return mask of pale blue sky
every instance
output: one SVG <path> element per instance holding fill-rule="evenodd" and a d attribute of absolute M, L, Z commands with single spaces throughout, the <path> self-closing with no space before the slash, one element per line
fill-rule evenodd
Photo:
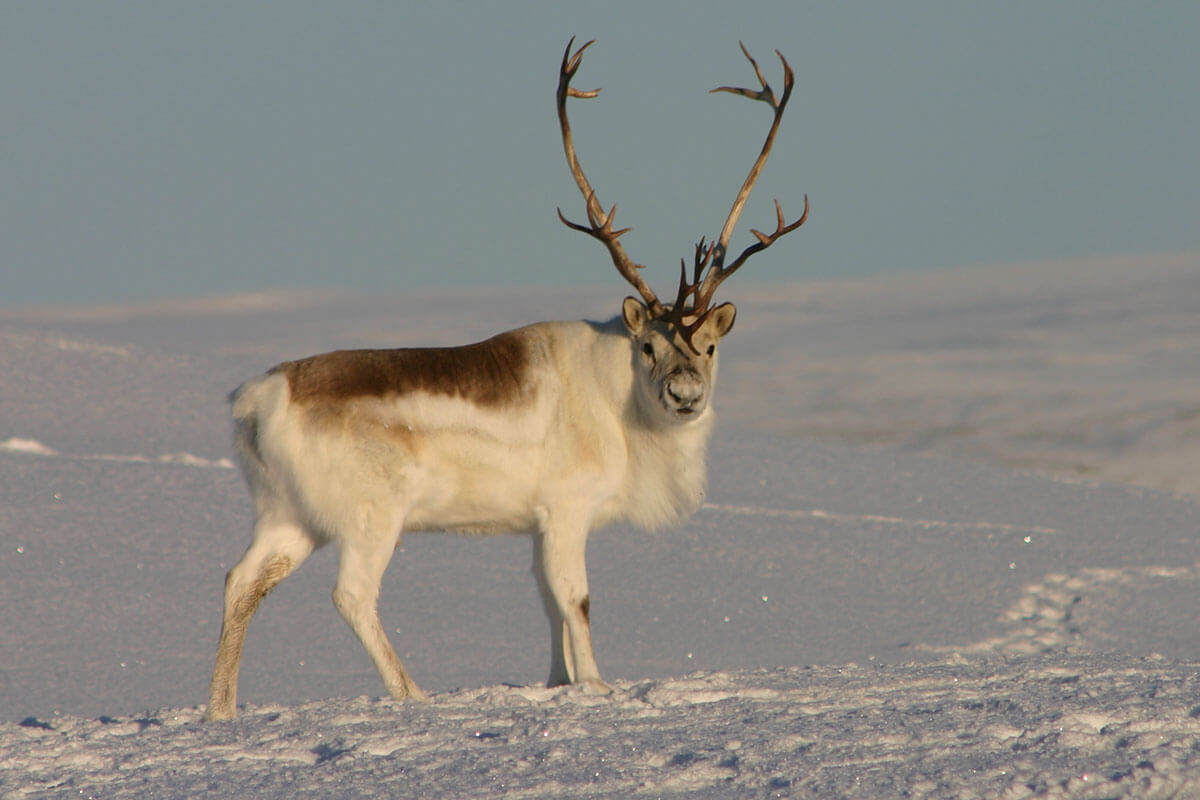
<path fill-rule="evenodd" d="M 742 2 L 605 3 L 119 2 L 90 3 L 0 1 L 0 306 L 122 301 L 286 287 L 335 286 L 371 291 L 425 285 L 621 283 L 600 244 L 560 226 L 554 208 L 581 219 L 584 205 L 565 167 L 552 104 L 558 61 L 569 35 L 595 39 L 575 85 L 605 88 L 599 99 L 571 104 L 581 160 L 603 203 L 619 202 L 618 223 L 636 228 L 622 241 L 666 293 L 697 237 L 716 233 L 769 125 L 769 108 L 707 90 L 721 84 L 754 85 L 754 75 L 736 47 L 741 38 L 778 85 L 777 47 L 795 67 L 799 81 L 775 149 L 733 241 L 735 248 L 751 241 L 747 228 L 773 226 L 773 196 L 794 216 L 807 192 L 814 207 L 809 223 L 746 266 L 734 281 L 801 280 L 978 264 L 1200 249 L 1200 2 Z"/>

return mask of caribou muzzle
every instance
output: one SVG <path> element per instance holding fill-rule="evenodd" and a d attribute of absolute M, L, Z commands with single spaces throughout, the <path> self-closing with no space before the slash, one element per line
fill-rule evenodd
<path fill-rule="evenodd" d="M 706 383 L 695 369 L 688 367 L 675 369 L 668 375 L 663 384 L 662 399 L 664 406 L 670 411 L 682 417 L 688 417 L 702 412 L 706 405 Z"/>

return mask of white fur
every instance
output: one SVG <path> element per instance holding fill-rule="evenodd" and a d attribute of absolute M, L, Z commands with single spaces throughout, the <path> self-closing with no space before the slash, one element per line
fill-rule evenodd
<path fill-rule="evenodd" d="M 715 343 L 733 324 L 733 306 L 727 306 L 692 337 L 701 354 L 692 353 L 673 329 L 652 320 L 637 301 L 627 300 L 624 315 L 604 324 L 581 322 L 540 323 L 520 330 L 529 357 L 519 403 L 483 405 L 451 394 L 424 390 L 348 399 L 335 404 L 293 402 L 287 376 L 278 370 L 247 382 L 234 394 L 235 445 L 256 506 L 254 542 L 226 579 L 225 614 L 210 695 L 209 718 L 229 718 L 235 714 L 238 665 L 246 628 L 259 600 L 316 548 L 335 540 L 342 551 L 333 602 L 364 644 L 392 697 L 423 697 L 396 656 L 377 617 L 376 600 L 383 572 L 404 530 L 534 534 L 534 569 L 552 628 L 550 683 L 585 682 L 605 690 L 591 648 L 584 552 L 589 531 L 621 520 L 649 529 L 685 519 L 701 503 L 705 488 L 705 448 L 714 420 L 709 402 L 716 371 Z"/>

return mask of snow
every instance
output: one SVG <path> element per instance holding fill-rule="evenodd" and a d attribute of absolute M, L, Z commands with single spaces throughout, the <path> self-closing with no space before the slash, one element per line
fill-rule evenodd
<path fill-rule="evenodd" d="M 597 697 L 577 688 L 492 686 L 444 692 L 426 706 L 364 697 L 254 706 L 230 724 L 204 724 L 198 708 L 176 709 L 118 718 L 27 720 L 7 735 L 2 756 L 27 784 L 12 797 L 56 793 L 90 797 L 141 797 L 168 789 L 173 796 L 366 796 L 657 797 L 1042 797 L 1185 796 L 1198 760 L 1193 747 L 1200 730 L 1193 708 L 1200 679 L 1157 661 L 1122 657 L 1039 656 L 1013 662 L 956 660 L 919 666 L 830 666 L 692 673 L 681 677 L 617 682 L 613 696 Z"/>
<path fill-rule="evenodd" d="M 21 452 L 45 455 L 54 455 L 58 454 L 54 450 L 35 440 L 18 437 L 11 437 L 7 440 L 0 443 L 0 450 L 5 450 L 13 452 Z"/>
<path fill-rule="evenodd" d="M 841 283 L 739 288 L 739 323 L 724 348 L 708 501 L 686 526 L 651 534 L 617 526 L 594 534 L 588 551 L 596 654 L 614 695 L 542 686 L 549 649 L 525 537 L 406 536 L 384 582 L 380 616 L 412 675 L 433 697 L 428 705 L 387 701 L 369 660 L 329 603 L 334 553 L 322 550 L 274 592 L 254 619 L 243 660 L 239 719 L 225 724 L 201 721 L 219 622 L 222 578 L 248 541 L 249 500 L 229 457 L 226 391 L 279 359 L 338 347 L 468 341 L 539 316 L 604 316 L 613 300 L 609 289 L 423 291 L 407 297 L 302 293 L 100 309 L 0 312 L 0 564 L 0 797 L 339 796 L 1018 798 L 1200 797 L 1200 620 L 1194 611 L 1200 573 L 1200 469 L 1200 319 L 1196 258 L 1001 267 Z"/>

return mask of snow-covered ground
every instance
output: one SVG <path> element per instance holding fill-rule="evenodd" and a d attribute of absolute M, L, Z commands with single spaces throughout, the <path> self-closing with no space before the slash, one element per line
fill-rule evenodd
<path fill-rule="evenodd" d="M 439 291 L 377 297 L 301 292 L 103 308 L 0 312 L 0 743 L 0 796 L 341 796 L 1021 798 L 1200 797 L 1200 507 L 1200 262 L 1200 257 L 1179 257 L 994 268 L 781 287 L 730 287 L 740 320 L 724 348 L 708 502 L 686 526 L 653 534 L 620 527 L 595 533 L 588 548 L 597 657 L 614 695 L 541 687 L 549 650 L 526 539 L 408 535 L 385 580 L 380 613 L 400 654 L 433 703 L 399 705 L 387 700 L 367 657 L 330 605 L 334 553 L 323 550 L 271 595 L 254 619 L 243 662 L 240 718 L 228 724 L 200 721 L 219 623 L 222 577 L 247 543 L 250 503 L 229 458 L 226 391 L 279 359 L 337 347 L 466 342 L 535 318 L 608 315 L 615 290 Z"/>

